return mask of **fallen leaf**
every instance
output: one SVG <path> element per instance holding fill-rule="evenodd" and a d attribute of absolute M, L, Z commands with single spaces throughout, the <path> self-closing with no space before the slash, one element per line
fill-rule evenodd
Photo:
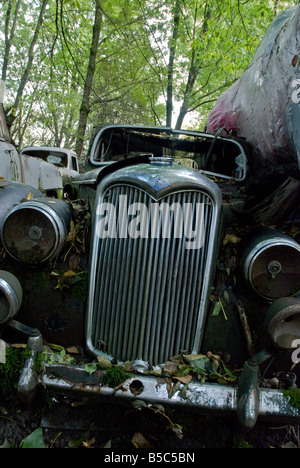
<path fill-rule="evenodd" d="M 70 257 L 69 262 L 69 266 L 71 270 L 76 270 L 78 267 L 80 263 L 80 256 L 76 254 L 74 254 Z"/>
<path fill-rule="evenodd" d="M 92 446 L 95 442 L 95 438 L 91 438 L 90 440 L 84 441 L 83 441 L 82 445 L 84 446 L 82 447 L 88 448 L 92 448 Z"/>
<path fill-rule="evenodd" d="M 71 354 L 80 354 L 80 353 L 79 349 L 75 346 L 70 346 L 72 347 L 67 348 L 67 352 Z"/>
<path fill-rule="evenodd" d="M 174 356 L 168 359 L 170 360 L 168 361 L 177 362 L 181 360 L 181 355 L 177 355 L 175 356 Z"/>
<path fill-rule="evenodd" d="M 166 382 L 167 386 L 166 384 L 167 388 L 168 396 L 170 399 L 172 395 L 172 382 L 171 378 L 166 378 Z"/>
<path fill-rule="evenodd" d="M 221 309 L 222 311 L 221 303 L 222 302 L 219 301 L 215 302 L 215 303 L 213 307 L 212 315 L 210 316 L 215 317 L 219 316 Z"/>
<path fill-rule="evenodd" d="M 218 354 L 214 354 L 209 351 L 207 353 L 207 357 L 208 357 L 213 360 L 220 361 L 222 360 L 220 356 Z"/>
<path fill-rule="evenodd" d="M 97 360 L 101 368 L 107 369 L 112 367 L 112 364 L 110 360 L 103 355 L 101 355 L 97 357 Z"/>
<path fill-rule="evenodd" d="M 180 389 L 179 395 L 181 398 L 186 399 L 187 397 L 188 384 L 185 384 L 181 390 Z"/>
<path fill-rule="evenodd" d="M 33 198 L 33 191 L 30 191 L 30 192 L 26 198 L 27 201 L 30 200 L 34 199 Z"/>
<path fill-rule="evenodd" d="M 212 361 L 206 355 L 205 357 L 195 360 L 191 361 L 191 365 L 193 368 L 196 373 L 201 374 L 207 375 L 215 373 L 216 370 L 214 366 Z"/>
<path fill-rule="evenodd" d="M 140 411 L 144 408 L 148 408 L 148 405 L 142 400 L 135 400 L 131 402 L 131 406 L 136 410 Z"/>
<path fill-rule="evenodd" d="M 16 343 L 9 345 L 13 348 L 18 349 L 23 349 L 27 348 L 27 344 L 23 343 Z"/>
<path fill-rule="evenodd" d="M 190 354 L 188 355 L 184 355 L 183 357 L 185 361 L 189 363 L 195 360 L 201 359 L 204 358 L 208 357 L 206 355 L 198 354 Z"/>
<path fill-rule="evenodd" d="M 175 393 L 180 390 L 181 382 L 179 381 L 175 381 L 177 382 L 171 382 L 171 386 L 168 391 L 169 398 L 172 398 Z"/>
<path fill-rule="evenodd" d="M 68 242 L 72 242 L 74 239 L 76 234 L 75 225 L 72 219 L 70 225 L 70 230 L 67 237 L 66 241 Z"/>
<path fill-rule="evenodd" d="M 137 448 L 152 448 L 151 444 L 147 441 L 141 433 L 136 432 L 133 437 L 132 440 L 133 445 Z"/>
<path fill-rule="evenodd" d="M 161 414 L 165 414 L 165 410 L 164 406 L 163 406 L 159 404 L 155 404 L 151 406 L 151 407 L 154 411 L 159 413 Z"/>
<path fill-rule="evenodd" d="M 177 362 L 167 361 L 163 368 L 164 373 L 169 374 L 169 375 L 172 374 L 176 373 L 177 369 Z"/>
<path fill-rule="evenodd" d="M 89 373 L 87 374 L 92 374 L 97 371 L 97 365 L 96 363 L 92 363 L 90 364 L 86 364 L 84 367 L 85 372 Z"/>
<path fill-rule="evenodd" d="M 176 424 L 172 425 L 174 426 L 171 426 L 172 431 L 176 434 L 177 437 L 181 440 L 183 439 L 183 435 L 182 428 L 180 425 Z"/>
<path fill-rule="evenodd" d="M 76 276 L 76 273 L 74 271 L 70 270 L 68 270 L 68 271 L 64 273 L 64 277 L 71 277 Z"/>
<path fill-rule="evenodd" d="M 50 276 L 59 276 L 59 273 L 55 271 L 52 271 L 50 274 Z"/>
<path fill-rule="evenodd" d="M 42 428 L 40 427 L 30 434 L 26 438 L 22 440 L 21 445 L 22 448 L 45 448 L 45 443 L 44 445 L 43 437 Z"/>
<path fill-rule="evenodd" d="M 223 241 L 223 245 L 225 246 L 229 243 L 237 244 L 237 243 L 241 242 L 241 239 L 238 237 L 232 234 L 227 234 L 224 239 Z"/>
<path fill-rule="evenodd" d="M 192 375 L 188 375 L 184 376 L 180 377 L 182 376 L 177 377 L 179 376 L 174 376 L 173 378 L 179 381 L 184 384 L 188 384 L 190 383 L 192 379 Z"/>

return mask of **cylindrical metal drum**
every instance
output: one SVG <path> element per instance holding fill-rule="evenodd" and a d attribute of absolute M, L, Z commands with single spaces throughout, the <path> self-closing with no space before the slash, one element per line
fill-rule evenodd
<path fill-rule="evenodd" d="M 5 248 L 10 255 L 15 259 L 21 262 L 29 264 L 36 264 L 47 261 L 57 256 L 60 252 L 64 244 L 69 231 L 72 214 L 72 206 L 62 200 L 44 198 L 24 202 L 13 208 L 9 213 L 4 221 L 2 229 L 2 241 Z"/>
<path fill-rule="evenodd" d="M 265 326 L 275 346 L 280 348 L 289 350 L 295 347 L 295 341 L 300 339 L 300 298 L 288 297 L 290 298 L 281 298 L 274 301 L 267 311 L 265 321 Z"/>
<path fill-rule="evenodd" d="M 0 270 L 0 325 L 12 319 L 16 315 L 20 308 L 22 302 L 22 298 L 23 294 L 21 285 L 18 279 L 14 275 L 9 272 Z"/>
<path fill-rule="evenodd" d="M 281 297 L 289 297 L 295 295 L 300 291 L 300 245 L 292 238 L 275 230 L 263 227 L 255 230 L 247 237 L 245 241 L 241 259 L 241 265 L 245 279 L 259 296 L 272 301 Z"/>

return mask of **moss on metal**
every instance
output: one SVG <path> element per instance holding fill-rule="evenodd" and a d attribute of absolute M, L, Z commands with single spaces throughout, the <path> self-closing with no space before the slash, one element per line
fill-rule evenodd
<path fill-rule="evenodd" d="M 106 370 L 106 372 L 103 380 L 103 384 L 108 386 L 112 388 L 116 387 L 129 378 L 129 374 L 126 373 L 122 368 L 115 366 Z"/>
<path fill-rule="evenodd" d="M 31 352 L 29 348 L 22 349 L 9 347 L 6 350 L 6 358 L 5 363 L 0 364 L 0 390 L 7 392 L 13 391 L 17 388 L 18 382 L 24 366 L 26 359 L 31 356 Z"/>
<path fill-rule="evenodd" d="M 290 405 L 299 410 L 300 412 L 300 389 L 296 388 L 298 389 L 282 390 L 282 392 L 287 400 L 289 401 Z"/>

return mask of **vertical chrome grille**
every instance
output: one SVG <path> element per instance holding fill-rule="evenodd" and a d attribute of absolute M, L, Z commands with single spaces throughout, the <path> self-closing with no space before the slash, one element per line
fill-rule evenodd
<path fill-rule="evenodd" d="M 109 237 L 99 240 L 97 250 L 93 252 L 95 274 L 92 313 L 90 319 L 90 340 L 95 350 L 106 353 L 122 361 L 140 359 L 156 364 L 164 362 L 169 358 L 183 350 L 192 351 L 201 319 L 203 298 L 203 286 L 211 266 L 208 262 L 208 247 L 216 236 L 212 231 L 212 221 L 214 205 L 210 196 L 200 191 L 191 191 L 175 193 L 157 202 L 144 191 L 129 185 L 114 185 L 107 190 L 100 201 L 113 204 L 118 214 L 120 195 L 127 195 L 128 207 L 133 203 L 140 202 L 147 206 L 149 214 L 151 204 L 156 203 L 180 204 L 182 208 L 188 203 L 195 207 L 197 202 L 203 205 L 203 247 L 198 249 L 186 249 L 186 236 L 174 237 L 175 219 L 173 214 L 170 218 L 170 238 L 164 238 L 160 221 L 159 226 L 160 235 L 156 239 L 150 236 L 134 238 L 130 237 L 120 238 L 121 217 L 118 218 L 116 238 Z M 126 213 L 122 213 L 127 227 L 130 220 Z M 154 228 L 149 216 L 147 220 L 149 229 Z"/>

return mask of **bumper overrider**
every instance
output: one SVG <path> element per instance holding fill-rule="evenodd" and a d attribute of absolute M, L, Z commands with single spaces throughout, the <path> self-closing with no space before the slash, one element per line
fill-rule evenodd
<path fill-rule="evenodd" d="M 246 361 L 239 379 L 236 385 L 223 385 L 215 383 L 202 383 L 198 381 L 191 381 L 186 387 L 183 395 L 181 386 L 177 387 L 177 391 L 170 395 L 167 378 L 154 376 L 136 372 L 114 389 L 103 384 L 106 370 L 100 370 L 90 374 L 83 367 L 63 364 L 44 365 L 42 373 L 38 373 L 35 368 L 35 363 L 38 355 L 43 349 L 43 339 L 38 330 L 29 328 L 15 322 L 14 326 L 28 334 L 28 347 L 31 351 L 31 355 L 26 361 L 18 385 L 18 394 L 25 403 L 31 403 L 39 387 L 60 393 L 90 394 L 106 400 L 132 403 L 136 401 L 142 401 L 148 404 L 175 407 L 182 410 L 189 409 L 201 413 L 215 412 L 220 416 L 233 416 L 241 426 L 247 430 L 251 430 L 259 419 L 264 420 L 271 420 L 278 423 L 300 424 L 300 411 L 293 403 L 288 392 L 275 389 L 259 387 L 259 366 L 273 355 L 266 351 L 262 351 Z"/>

